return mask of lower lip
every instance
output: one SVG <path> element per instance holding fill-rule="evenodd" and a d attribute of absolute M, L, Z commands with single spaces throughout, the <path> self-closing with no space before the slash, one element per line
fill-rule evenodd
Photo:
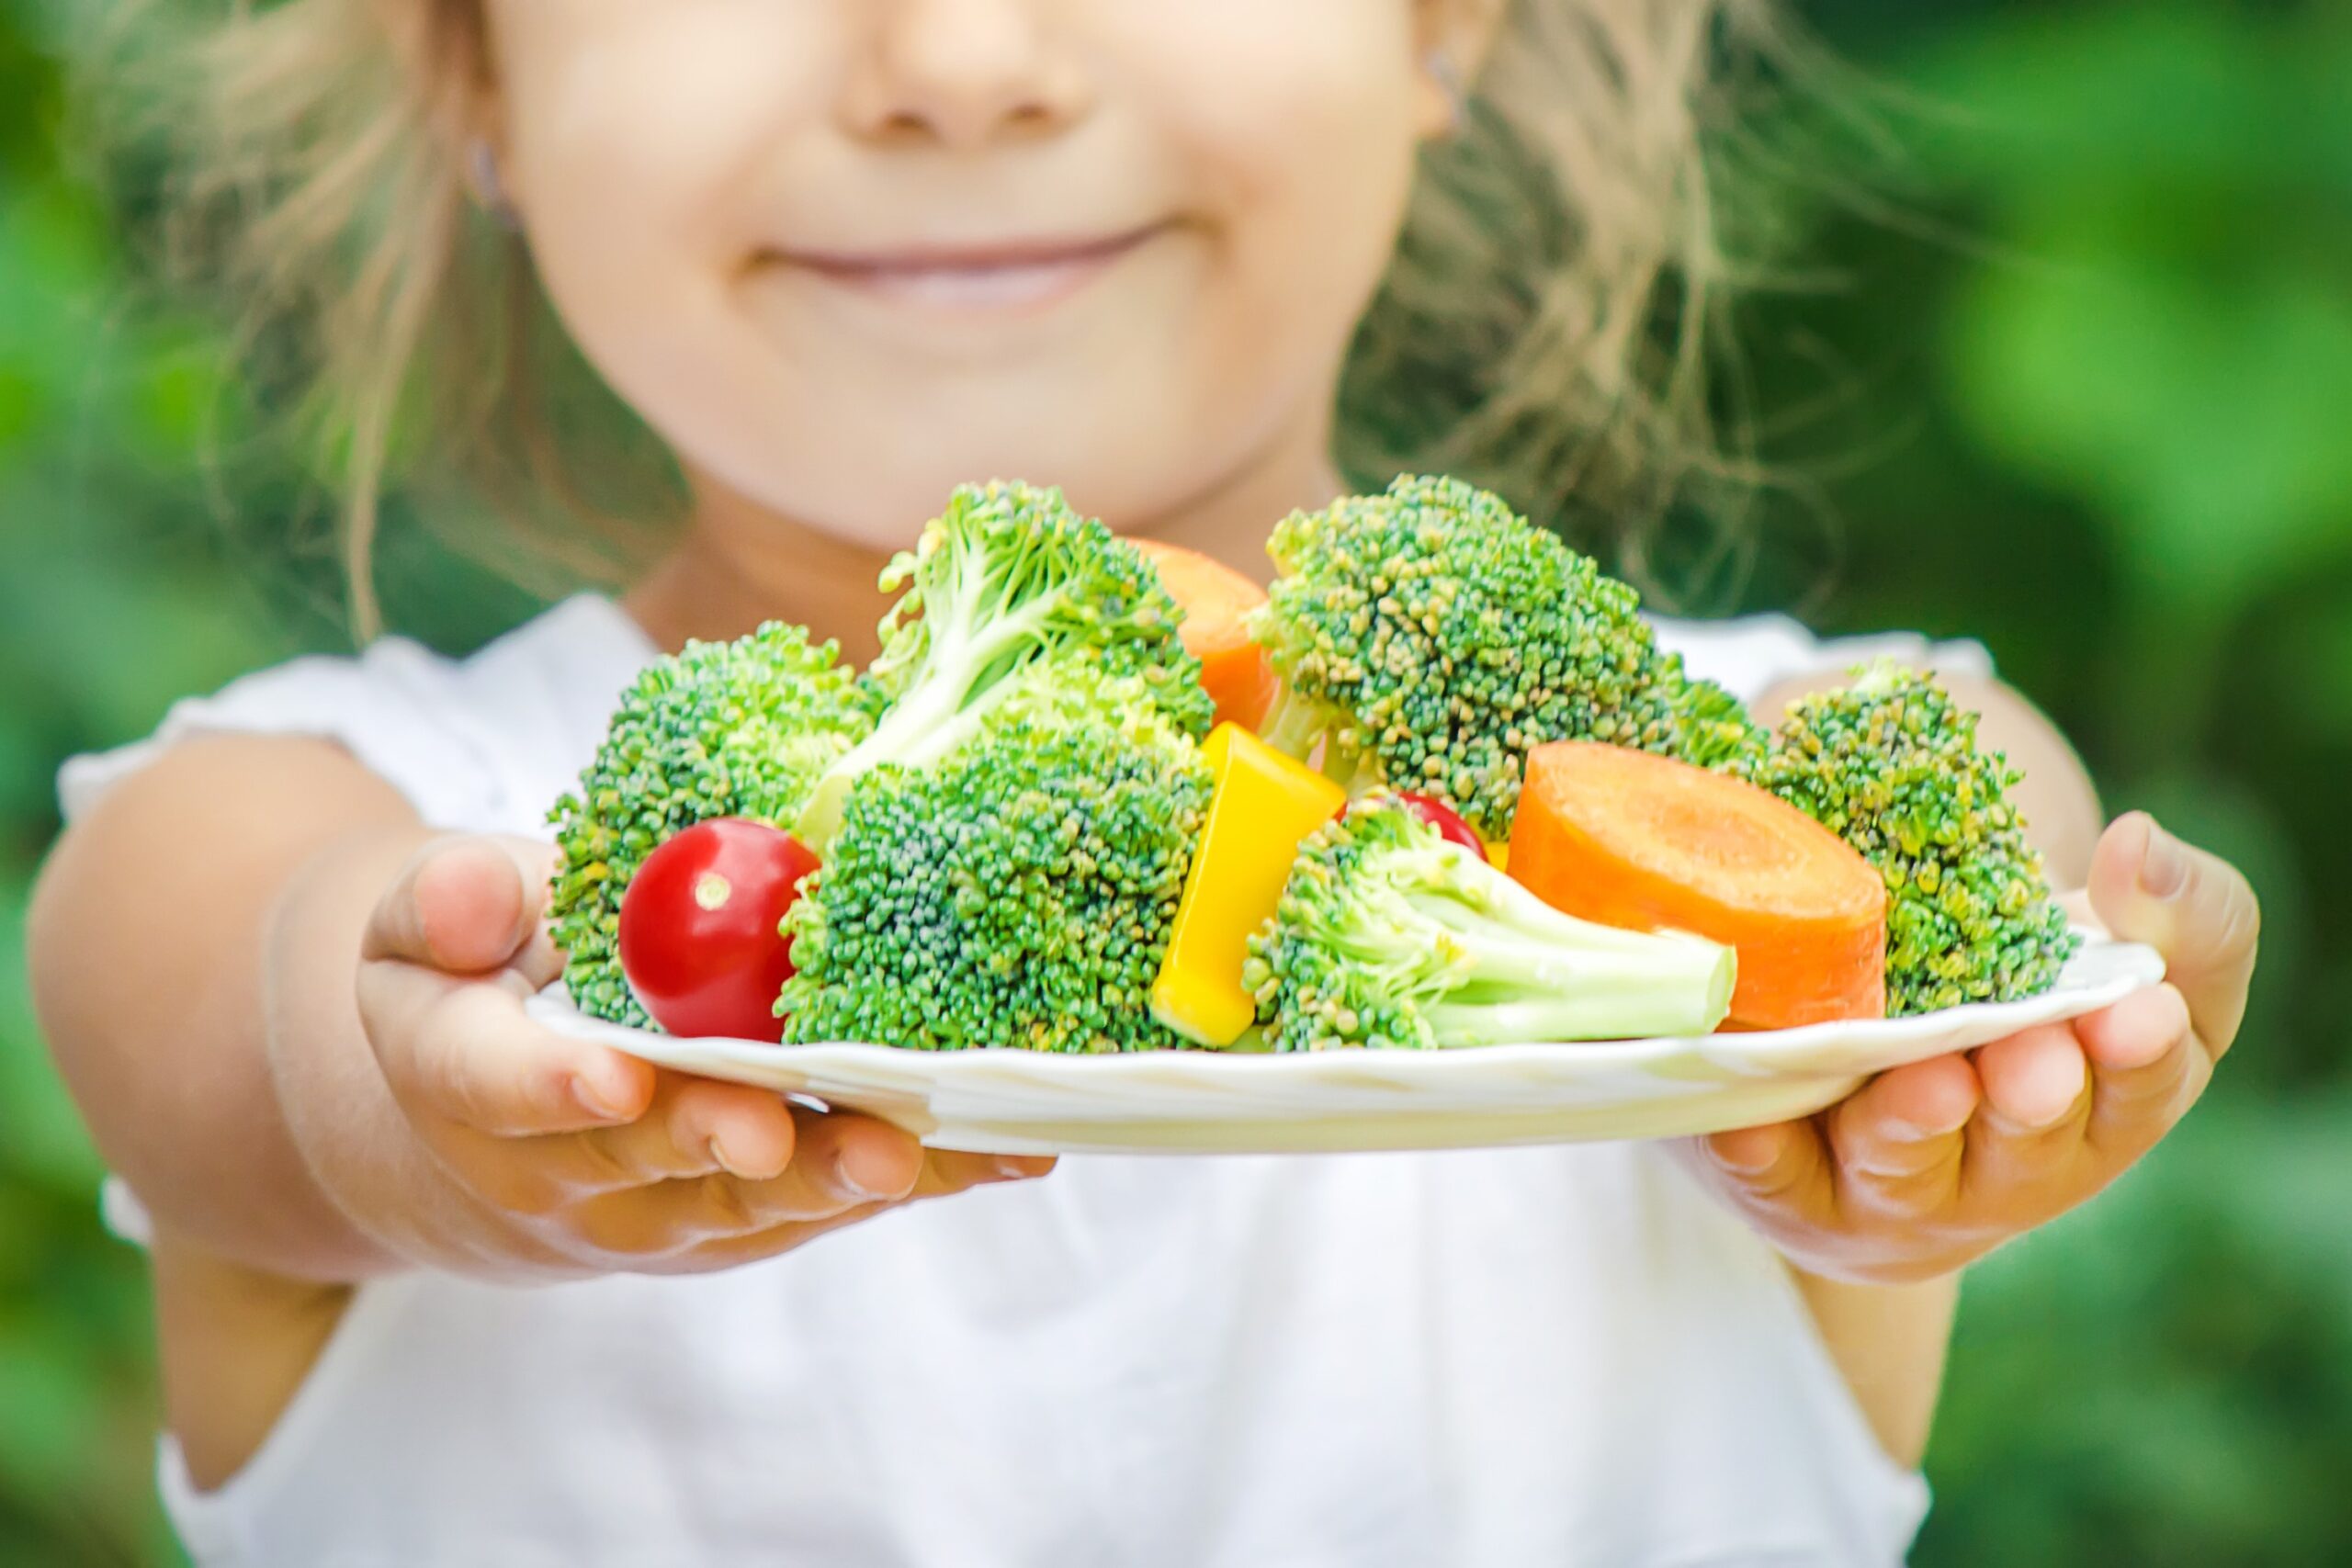
<path fill-rule="evenodd" d="M 797 268 L 811 276 L 880 301 L 929 311 L 970 314 L 1022 313 L 1049 308 L 1073 297 L 1151 237 L 1146 232 L 1113 244 L 1046 259 L 1002 265 L 972 265 L 844 267 L 799 263 Z"/>

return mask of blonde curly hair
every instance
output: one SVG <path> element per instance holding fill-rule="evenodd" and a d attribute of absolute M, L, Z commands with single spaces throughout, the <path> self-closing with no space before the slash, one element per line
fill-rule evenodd
<path fill-rule="evenodd" d="M 374 552 L 387 489 L 449 484 L 489 501 L 510 525 L 453 539 L 529 587 L 617 580 L 658 544 L 681 496 L 662 451 L 586 374 L 537 289 L 524 245 L 478 209 L 460 152 L 488 62 L 479 0 L 233 0 L 192 21 L 182 0 L 141 0 L 112 7 L 99 72 L 136 112 L 118 140 L 161 153 L 166 260 L 181 281 L 213 291 L 237 311 L 274 401 L 298 407 L 337 490 L 353 626 L 364 637 L 379 628 Z M 1725 494 L 1747 476 L 1710 403 L 1705 371 L 1734 274 L 1723 235 L 1724 163 L 1737 145 L 1741 90 L 1782 56 L 1769 0 L 1510 0 L 1455 139 L 1429 151 L 1394 264 L 1361 330 L 1342 386 L 1337 456 L 1344 471 L 1369 483 L 1408 468 L 1471 477 L 1573 533 L 1611 528 L 1621 568 L 1643 575 L 1640 527 L 1697 485 Z"/>

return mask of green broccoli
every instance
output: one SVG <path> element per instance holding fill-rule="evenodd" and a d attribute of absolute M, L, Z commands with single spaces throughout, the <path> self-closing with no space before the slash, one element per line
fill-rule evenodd
<path fill-rule="evenodd" d="M 1306 840 L 1273 918 L 1252 937 L 1243 976 L 1274 1049 L 1292 1051 L 1361 1046 L 1447 1048 L 1525 1041 L 1560 1041 L 1706 1033 L 1726 1016 L 1736 974 L 1733 950 L 1680 933 L 1640 933 L 1592 924 L 1556 911 L 1472 852 L 1449 841 L 1395 799 L 1375 794 Z"/>
<path fill-rule="evenodd" d="M 2002 755 L 1977 750 L 1977 716 L 1960 707 L 1931 676 L 1883 662 L 1861 672 L 1853 686 L 1807 698 L 1794 707 L 1753 779 L 1842 836 L 1883 874 L 1889 892 L 1886 978 L 1889 1015 L 1917 1014 L 1968 1002 L 2014 999 L 2048 990 L 2077 943 L 2006 792 L 2020 779 Z"/>
<path fill-rule="evenodd" d="M 1735 764 L 1761 751 L 1761 735 L 1735 699 L 1712 683 L 1687 678 L 1679 657 L 1662 653 L 1639 613 L 1638 592 L 1514 513 L 1501 499 L 1455 479 L 1406 477 L 1379 496 L 1346 498 L 1320 513 L 1295 513 L 1278 525 L 1268 547 L 1280 573 L 1251 628 L 1283 681 L 1283 694 L 1260 728 L 1272 745 L 1305 761 L 1319 750 L 1324 770 L 1356 791 L 1379 784 L 1442 797 L 1491 840 L 1506 838 L 1515 813 L 1526 753 L 1538 743 L 1572 739 L 1617 742 L 1707 765 Z"/>
<path fill-rule="evenodd" d="M 554 939 L 569 956 L 564 978 L 578 1007 L 594 1016 L 648 1029 L 655 1027 L 630 995 L 616 955 L 620 897 L 644 858 L 673 833 L 706 819 L 734 815 L 779 824 L 792 821 L 820 775 L 872 728 L 876 703 L 839 661 L 835 644 L 811 645 L 804 628 L 774 622 L 731 643 L 694 642 L 647 668 L 623 694 L 605 740 L 574 792 L 560 798 L 550 812 L 561 857 L 551 886 L 549 918 Z"/>
<path fill-rule="evenodd" d="M 915 550 L 899 556 L 881 580 L 884 590 L 906 589 L 881 626 L 883 648 L 863 679 L 885 707 L 872 733 L 831 766 L 804 810 L 797 831 L 821 852 L 834 834 L 850 784 L 865 772 L 888 762 L 921 768 L 946 757 L 978 732 L 991 711 L 1050 665 L 1073 661 L 1138 680 L 1137 693 L 1190 737 L 1206 733 L 1215 705 L 1201 685 L 1199 662 L 1182 649 L 1178 629 L 1183 615 L 1143 555 L 1100 523 L 1074 513 L 1058 491 L 999 482 L 959 489 L 942 515 L 927 525 Z"/>
<path fill-rule="evenodd" d="M 886 762 L 855 779 L 828 858 L 785 923 L 798 970 L 777 1002 L 788 1043 L 849 1040 L 924 1049 L 1011 1046 L 1047 1052 L 1091 1053 L 1178 1047 L 1182 1042 L 1151 1018 L 1148 996 L 1160 965 L 1210 792 L 1208 770 L 1189 733 L 1158 704 L 1148 680 L 1104 675 L 1099 665 L 1071 660 L 1046 672 L 993 709 L 972 741 L 926 768 Z"/>

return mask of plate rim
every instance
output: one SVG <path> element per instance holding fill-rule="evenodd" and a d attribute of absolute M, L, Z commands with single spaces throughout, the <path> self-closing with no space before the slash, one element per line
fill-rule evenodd
<path fill-rule="evenodd" d="M 1099 1054 L 1039 1053 L 1014 1046 L 984 1046 L 942 1052 L 843 1040 L 787 1045 L 726 1036 L 674 1036 L 651 1032 L 585 1015 L 572 1003 L 560 979 L 525 1000 L 532 1020 L 572 1038 L 594 1040 L 651 1063 L 690 1072 L 674 1059 L 689 1052 L 776 1065 L 787 1055 L 820 1064 L 883 1066 L 938 1079 L 969 1072 L 991 1073 L 1012 1063 L 1023 1074 L 1083 1075 L 1148 1074 L 1180 1061 L 1190 1070 L 1274 1080 L 1281 1075 L 1310 1077 L 1331 1063 L 1374 1061 L 1408 1075 L 1461 1071 L 1442 1065 L 1477 1060 L 1498 1069 L 1571 1056 L 1597 1071 L 1640 1066 L 1664 1055 L 1698 1052 L 1769 1071 L 1784 1060 L 1815 1054 L 1866 1029 L 1875 1043 L 1947 1032 L 1964 1021 L 1966 1033 L 2015 1018 L 2021 1027 L 2079 1017 L 2162 981 L 2166 968 L 2159 953 L 2146 945 L 2085 931 L 2086 946 L 2102 950 L 2115 969 L 2095 985 L 2002 1002 L 1977 1002 L 1903 1018 L 1834 1021 L 1787 1029 L 1586 1042 L 1517 1042 L 1455 1050 L 1265 1052 L 1175 1048 Z"/>

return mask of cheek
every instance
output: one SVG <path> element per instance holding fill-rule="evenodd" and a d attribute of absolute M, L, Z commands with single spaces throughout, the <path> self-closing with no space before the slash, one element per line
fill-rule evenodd
<path fill-rule="evenodd" d="M 498 34 L 506 105 L 509 178 L 526 220 L 536 270 L 568 329 L 589 359 L 641 414 L 673 441 L 740 405 L 755 366 L 741 333 L 729 321 L 728 295 L 764 204 L 765 171 L 775 145 L 792 139 L 819 105 L 839 42 L 828 29 L 829 7 L 681 0 L 657 6 L 628 0 L 515 0 Z"/>
<path fill-rule="evenodd" d="M 1280 418 L 1280 406 L 1327 398 L 1356 325 L 1389 263 L 1412 186 L 1418 145 L 1414 71 L 1404 8 L 1351 0 L 1290 0 L 1279 7 L 1207 0 L 1199 9 L 1230 12 L 1252 31 L 1249 49 L 1207 51 L 1189 60 L 1171 41 L 1159 85 L 1166 124 L 1204 188 L 1204 201 L 1214 223 L 1211 311 L 1204 347 L 1216 350 L 1200 389 L 1226 409 L 1255 410 L 1260 420 Z"/>

